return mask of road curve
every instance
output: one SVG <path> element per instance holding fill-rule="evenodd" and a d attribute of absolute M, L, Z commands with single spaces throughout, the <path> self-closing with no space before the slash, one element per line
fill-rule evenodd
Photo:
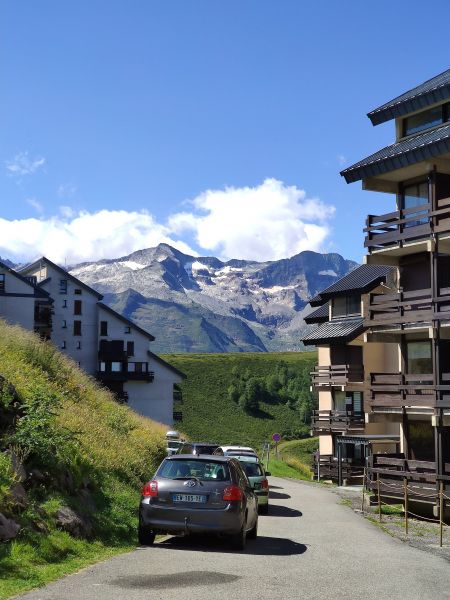
<path fill-rule="evenodd" d="M 233 552 L 225 541 L 171 538 L 150 548 L 139 548 L 130 553 L 120 555 L 20 597 L 29 600 L 210 600 L 214 598 L 227 599 L 264 600 L 270 598 L 290 599 L 403 600 L 425 600 L 433 598 L 450 598 L 450 565 L 446 560 L 410 547 L 386 534 L 339 503 L 336 495 L 323 487 L 272 477 L 271 482 L 271 506 L 269 515 L 259 517 L 259 539 L 248 541 L 246 552 Z"/>

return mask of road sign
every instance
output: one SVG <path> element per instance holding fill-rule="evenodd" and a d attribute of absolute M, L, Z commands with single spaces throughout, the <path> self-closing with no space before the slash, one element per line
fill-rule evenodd
<path fill-rule="evenodd" d="M 281 440 L 281 435 L 278 433 L 274 433 L 272 436 L 273 441 L 278 442 Z"/>

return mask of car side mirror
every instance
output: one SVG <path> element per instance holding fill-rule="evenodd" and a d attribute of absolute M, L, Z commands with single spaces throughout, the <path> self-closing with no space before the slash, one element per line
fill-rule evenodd
<path fill-rule="evenodd" d="M 265 474 L 267 476 L 271 476 L 271 473 L 268 471 L 266 471 Z"/>

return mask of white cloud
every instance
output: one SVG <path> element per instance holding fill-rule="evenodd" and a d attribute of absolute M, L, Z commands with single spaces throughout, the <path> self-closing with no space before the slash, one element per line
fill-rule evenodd
<path fill-rule="evenodd" d="M 27 200 L 25 201 L 40 214 L 42 214 L 44 209 L 43 208 L 42 204 L 35 198 L 33 197 L 25 199 Z"/>
<path fill-rule="evenodd" d="M 45 165 L 46 161 L 44 157 L 36 157 L 33 159 L 30 158 L 28 152 L 17 153 L 12 160 L 5 162 L 6 169 L 11 176 L 21 176 L 33 174 Z"/>
<path fill-rule="evenodd" d="M 169 227 L 175 234 L 181 234 L 185 231 L 192 231 L 200 247 L 205 250 L 212 251 L 224 258 L 241 258 L 257 260 L 275 260 L 291 256 L 303 250 L 320 250 L 325 239 L 329 235 L 330 230 L 327 222 L 334 212 L 334 207 L 314 198 L 307 198 L 304 191 L 294 186 L 287 186 L 283 182 L 273 179 L 266 179 L 260 186 L 239 188 L 228 187 L 223 190 L 209 190 L 201 194 L 192 201 L 193 211 L 175 214 L 169 220 Z"/>
<path fill-rule="evenodd" d="M 47 219 L 32 218 L 10 221 L 0 218 L 0 228 L 2 235 L 0 242 L 0 254 L 14 260 L 27 261 L 43 255 L 59 263 L 74 263 L 84 261 L 120 257 L 137 250 L 154 246 L 161 242 L 165 242 L 187 253 L 194 253 L 186 243 L 171 239 L 169 229 L 163 225 L 156 223 L 153 217 L 145 211 L 135 212 L 102 210 L 94 213 L 82 212 L 57 216 Z"/>
<path fill-rule="evenodd" d="M 192 255 L 198 255 L 184 240 L 187 235 L 194 238 L 202 251 L 215 254 L 223 258 L 238 258 L 264 261 L 286 258 L 304 250 L 321 251 L 330 232 L 329 221 L 335 208 L 315 198 L 307 198 L 304 191 L 274 179 L 267 179 L 259 186 L 206 191 L 188 203 L 192 210 L 173 214 L 165 224 L 159 223 L 147 211 L 101 210 L 96 212 L 76 211 L 69 206 L 60 206 L 58 214 L 48 218 L 32 218 L 10 221 L 0 218 L 0 254 L 16 261 L 27 261 L 44 254 L 56 262 L 73 264 L 77 262 L 121 257 L 140 249 L 151 247 L 164 242 Z"/>

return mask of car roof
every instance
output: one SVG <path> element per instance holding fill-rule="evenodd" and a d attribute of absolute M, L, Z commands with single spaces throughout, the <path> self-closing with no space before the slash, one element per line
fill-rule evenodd
<path fill-rule="evenodd" d="M 224 452 L 229 451 L 248 451 L 255 452 L 253 448 L 244 446 L 234 445 L 223 445 L 221 447 Z"/>
<path fill-rule="evenodd" d="M 184 443 L 187 445 L 197 446 L 198 445 L 204 446 L 219 447 L 219 445 L 215 443 L 209 442 L 197 442 L 185 441 Z"/>
<path fill-rule="evenodd" d="M 205 460 L 209 460 L 213 459 L 216 462 L 229 462 L 236 457 L 217 455 L 213 455 L 203 454 L 199 455 L 189 454 L 178 454 L 166 457 L 165 460 L 199 460 L 197 461 Z"/>
<path fill-rule="evenodd" d="M 258 457 L 257 456 L 247 455 L 233 455 L 233 456 L 229 458 L 235 458 L 240 461 L 243 462 L 250 462 L 259 463 L 260 461 Z"/>

